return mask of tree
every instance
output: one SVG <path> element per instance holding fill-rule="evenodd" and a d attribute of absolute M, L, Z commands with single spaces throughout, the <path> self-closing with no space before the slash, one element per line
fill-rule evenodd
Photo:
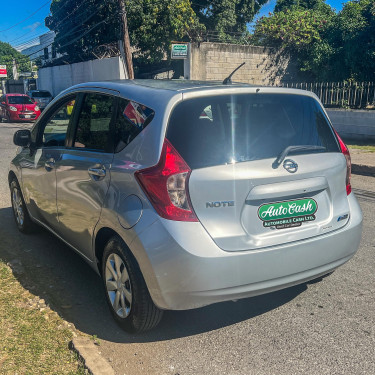
<path fill-rule="evenodd" d="M 300 71 L 307 73 L 310 79 L 325 81 L 340 81 L 344 80 L 371 81 L 375 79 L 375 4 L 373 0 L 352 0 L 347 2 L 338 14 L 328 9 L 323 0 L 278 0 L 276 7 L 277 11 L 269 17 L 264 17 L 257 23 L 253 37 L 256 42 L 265 45 L 272 45 L 288 52 L 293 58 L 297 60 Z"/>
<path fill-rule="evenodd" d="M 334 52 L 331 59 L 332 73 L 336 79 L 354 79 L 360 81 L 374 80 L 375 76 L 375 4 L 373 0 L 358 0 L 356 1 L 350 1 L 344 5 L 343 9 L 338 15 L 336 20 L 327 39 Z"/>
<path fill-rule="evenodd" d="M 219 41 L 236 41 L 238 37 L 237 33 L 247 33 L 247 23 L 251 21 L 260 8 L 268 0 L 193 0 L 124 0 L 126 7 L 131 45 L 136 49 L 135 56 L 140 64 L 156 64 L 169 55 L 169 49 L 172 41 L 202 41 L 205 29 L 213 32 Z M 92 52 L 97 46 L 114 42 L 120 39 L 119 7 L 117 1 L 111 0 L 53 0 L 51 6 L 51 16 L 46 18 L 46 26 L 56 33 L 55 44 L 58 52 L 68 55 L 70 62 L 86 60 L 93 57 Z"/>
<path fill-rule="evenodd" d="M 0 65 L 7 65 L 8 78 L 13 79 L 12 66 L 13 68 L 13 60 L 16 60 L 17 67 L 20 72 L 29 71 L 30 69 L 30 61 L 28 57 L 22 54 L 13 48 L 10 44 L 6 43 L 0 41 Z"/>
<path fill-rule="evenodd" d="M 330 68 L 331 57 L 334 52 L 329 42 L 327 42 L 327 37 L 335 21 L 336 13 L 322 0 L 300 0 L 299 2 L 290 0 L 278 0 L 279 10 L 268 17 L 263 17 L 257 22 L 254 33 L 253 38 L 255 42 L 264 45 L 273 46 L 280 49 L 289 55 L 297 62 L 297 66 L 306 79 L 313 80 L 319 79 L 329 72 Z M 286 7 L 291 4 L 291 8 L 286 10 Z M 321 70 L 323 66 L 326 70 Z M 315 9 L 309 9 L 310 6 Z"/>
<path fill-rule="evenodd" d="M 254 17 L 259 11 L 263 4 L 267 3 L 269 0 L 194 0 L 192 3 L 192 7 L 200 22 L 207 30 L 215 33 L 217 38 L 222 41 L 230 41 L 235 42 L 238 37 L 236 37 L 236 33 L 248 33 L 247 24 L 252 21 Z"/>
<path fill-rule="evenodd" d="M 297 53 L 307 49 L 315 43 L 321 41 L 321 31 L 328 22 L 322 14 L 309 10 L 296 9 L 277 12 L 269 17 L 263 17 L 257 22 L 254 33 L 254 38 L 263 45 L 276 47 L 288 50 L 288 52 Z"/>
<path fill-rule="evenodd" d="M 94 48 L 100 45 L 112 43 L 120 40 L 120 23 L 118 1 L 86 0 L 53 0 L 51 7 L 51 16 L 46 18 L 46 26 L 56 33 L 55 44 L 58 52 L 69 55 L 71 62 L 86 60 L 93 57 L 92 52 Z M 136 54 L 141 61 L 152 63 L 161 60 L 169 49 L 172 40 L 181 40 L 197 31 L 200 26 L 194 12 L 191 7 L 189 0 L 141 0 L 135 1 L 125 0 L 128 19 L 128 24 L 131 43 L 136 50 Z"/>
<path fill-rule="evenodd" d="M 276 13 L 283 11 L 294 9 L 307 10 L 315 10 L 326 15 L 332 14 L 333 12 L 332 8 L 327 4 L 326 5 L 325 0 L 277 0 L 274 11 Z"/>

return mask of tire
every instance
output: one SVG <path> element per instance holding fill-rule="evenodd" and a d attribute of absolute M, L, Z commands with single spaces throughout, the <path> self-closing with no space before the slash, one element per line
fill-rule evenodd
<path fill-rule="evenodd" d="M 9 114 L 8 115 L 7 113 L 5 118 L 2 118 L 2 122 L 10 123 L 11 122 Z"/>
<path fill-rule="evenodd" d="M 16 223 L 19 230 L 23 233 L 29 234 L 35 231 L 35 225 L 31 220 L 24 201 L 20 187 L 16 179 L 13 179 L 10 184 L 11 199 L 14 217 Z"/>
<path fill-rule="evenodd" d="M 106 299 L 111 313 L 116 321 L 122 329 L 130 333 L 136 333 L 149 330 L 157 326 L 163 316 L 163 311 L 156 307 L 152 300 L 139 267 L 135 259 L 122 240 L 119 236 L 113 236 L 107 243 L 104 250 L 102 262 L 102 276 Z M 120 273 L 121 277 L 121 282 L 116 281 Z"/>

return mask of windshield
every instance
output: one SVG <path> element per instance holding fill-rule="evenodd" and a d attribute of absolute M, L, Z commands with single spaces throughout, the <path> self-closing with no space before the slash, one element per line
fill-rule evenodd
<path fill-rule="evenodd" d="M 34 103 L 29 97 L 25 96 L 8 96 L 7 99 L 9 104 L 34 104 Z"/>
<path fill-rule="evenodd" d="M 318 102 L 310 96 L 285 94 L 261 94 L 244 94 L 206 97 L 187 100 L 177 105 L 171 115 L 166 136 L 192 169 L 197 168 L 270 158 L 275 158 L 289 146 L 322 146 L 318 147 L 295 148 L 291 153 L 333 152 L 339 152 L 338 144 L 326 117 Z"/>
<path fill-rule="evenodd" d="M 35 98 L 46 98 L 51 97 L 51 94 L 47 91 L 36 91 L 31 93 L 31 96 Z"/>

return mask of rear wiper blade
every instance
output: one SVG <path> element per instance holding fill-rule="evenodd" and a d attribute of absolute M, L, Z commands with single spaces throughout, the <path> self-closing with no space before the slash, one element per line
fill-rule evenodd
<path fill-rule="evenodd" d="M 274 169 L 278 168 L 285 158 L 290 152 L 298 151 L 315 150 L 325 150 L 326 148 L 322 146 L 306 145 L 300 145 L 296 146 L 289 146 L 284 149 L 277 157 L 275 161 L 274 161 L 272 165 L 273 169 Z"/>

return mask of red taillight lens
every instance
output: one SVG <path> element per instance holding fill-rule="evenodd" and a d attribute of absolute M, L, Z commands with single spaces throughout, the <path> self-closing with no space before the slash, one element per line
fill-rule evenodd
<path fill-rule="evenodd" d="M 351 185 L 351 159 L 350 155 L 349 150 L 345 144 L 336 131 L 335 132 L 335 133 L 338 139 L 341 150 L 344 155 L 346 159 L 347 168 L 346 181 L 346 187 L 347 195 L 349 195 L 350 194 L 352 190 Z"/>
<path fill-rule="evenodd" d="M 181 221 L 198 221 L 196 216 L 191 207 L 188 190 L 188 181 L 191 171 L 189 167 L 167 139 L 165 139 L 160 159 L 157 165 L 135 172 L 135 176 L 143 190 L 150 200 L 157 213 L 162 217 L 170 220 Z"/>

